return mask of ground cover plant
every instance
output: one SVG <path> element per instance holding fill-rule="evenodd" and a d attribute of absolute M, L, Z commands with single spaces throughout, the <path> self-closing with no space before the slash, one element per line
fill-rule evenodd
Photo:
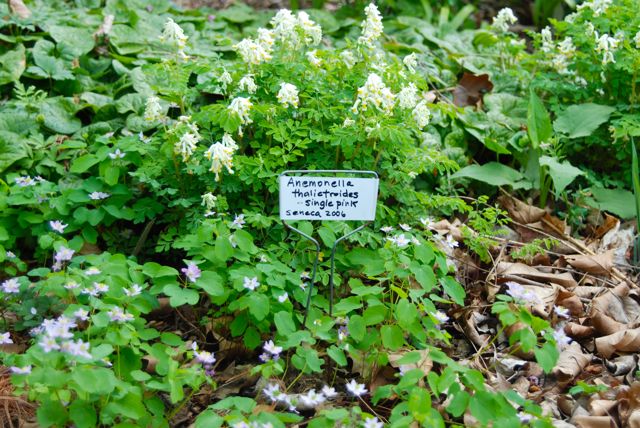
<path fill-rule="evenodd" d="M 626 424 L 635 409 L 626 396 L 633 388 L 634 361 L 626 371 L 611 369 L 616 376 L 632 376 L 606 391 L 586 375 L 594 351 L 607 362 L 616 354 L 634 350 L 635 285 L 612 263 L 625 260 L 631 231 L 609 216 L 590 247 L 570 234 L 558 214 L 573 222 L 591 205 L 628 218 L 635 215 L 607 201 L 632 195 L 623 175 L 603 167 L 590 156 L 609 142 L 603 125 L 610 120 L 617 143 L 627 145 L 634 133 L 635 62 L 633 2 L 586 2 L 564 21 L 531 36 L 534 46 L 528 51 L 523 36 L 509 31 L 518 20 L 508 8 L 477 30 L 467 21 L 473 9 L 424 15 L 383 18 L 375 3 L 337 11 L 255 11 L 239 3 L 223 10 L 180 10 L 165 0 L 0 3 L 0 94 L 0 249 L 2 308 L 0 347 L 7 396 L 3 423 L 16 426 L 32 417 L 41 426 L 315 426 L 547 426 L 564 419 L 604 416 L 590 402 L 597 400 L 615 415 Z M 381 177 L 376 221 L 337 250 L 336 302 L 329 316 L 327 251 L 322 253 L 306 326 L 303 322 L 315 247 L 279 223 L 277 177 L 285 169 L 374 169 Z M 355 224 L 297 222 L 299 230 L 316 234 L 327 248 Z M 531 198 L 546 211 L 505 195 L 496 200 L 493 186 L 504 186 Z M 631 152 L 618 151 L 619 160 L 631 167 Z M 597 336 L 596 347 L 573 342 Z M 591 81 L 596 77 L 613 85 L 603 89 Z M 616 299 L 626 302 L 622 311 L 612 309 Z"/>

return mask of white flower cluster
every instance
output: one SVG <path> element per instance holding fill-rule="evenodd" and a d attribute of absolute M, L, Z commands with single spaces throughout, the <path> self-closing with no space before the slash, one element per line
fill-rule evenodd
<path fill-rule="evenodd" d="M 417 66 L 417 57 L 416 53 L 412 53 L 412 54 L 405 56 L 403 60 L 403 63 L 411 73 L 415 73 L 415 69 Z"/>
<path fill-rule="evenodd" d="M 241 91 L 245 91 L 249 93 L 250 94 L 254 94 L 257 90 L 258 88 L 254 80 L 252 75 L 248 74 L 240 79 L 239 84 L 238 82 L 238 87 Z"/>
<path fill-rule="evenodd" d="M 172 134 L 176 134 L 180 135 L 179 139 L 174 145 L 174 153 L 177 155 L 181 155 L 183 162 L 187 162 L 193 154 L 197 147 L 197 145 L 201 138 L 197 124 L 191 122 L 191 116 L 180 116 L 178 120 L 169 132 Z"/>
<path fill-rule="evenodd" d="M 218 79 L 222 85 L 223 92 L 224 91 L 226 91 L 228 85 L 230 85 L 233 81 L 233 79 L 229 72 L 225 70 L 222 74 Z"/>
<path fill-rule="evenodd" d="M 278 101 L 286 107 L 291 106 L 297 108 L 299 104 L 298 90 L 296 86 L 292 84 L 286 83 L 280 83 L 280 89 L 276 97 L 277 97 Z"/>
<path fill-rule="evenodd" d="M 9 294 L 15 294 L 19 293 L 19 289 L 20 285 L 19 280 L 16 278 L 10 278 L 12 279 L 5 280 L 0 286 L 0 287 L 4 293 Z"/>
<path fill-rule="evenodd" d="M 577 6 L 577 9 L 580 10 L 587 8 L 591 9 L 596 17 L 606 12 L 607 8 L 612 4 L 612 0 L 589 0 L 584 2 Z"/>
<path fill-rule="evenodd" d="M 210 171 L 214 172 L 216 181 L 220 181 L 220 174 L 222 171 L 223 167 L 226 168 L 229 174 L 233 174 L 233 156 L 238 147 L 234 140 L 229 134 L 225 133 L 221 142 L 217 142 L 211 145 L 205 153 L 205 158 L 211 161 Z"/>
<path fill-rule="evenodd" d="M 81 357 L 91 359 L 92 357 L 89 351 L 89 344 L 80 339 L 73 341 L 73 334 L 70 330 L 77 326 L 76 321 L 63 315 L 55 319 L 45 319 L 41 325 L 32 330 L 32 335 L 43 334 L 38 343 L 46 354 L 54 350 L 63 352 L 73 356 Z"/>
<path fill-rule="evenodd" d="M 146 103 L 144 115 L 144 119 L 147 121 L 153 122 L 161 120 L 164 118 L 164 114 L 162 106 L 160 104 L 160 99 L 155 96 L 150 96 L 146 101 Z"/>
<path fill-rule="evenodd" d="M 511 25 L 516 24 L 517 20 L 511 8 L 506 7 L 500 10 L 497 15 L 493 19 L 492 23 L 491 28 L 497 32 L 503 33 L 508 31 L 510 26 Z"/>
<path fill-rule="evenodd" d="M 325 385 L 320 392 L 316 392 L 315 389 L 311 389 L 305 394 L 295 395 L 280 391 L 280 388 L 278 384 L 270 384 L 263 389 L 263 393 L 271 402 L 285 404 L 290 411 L 296 412 L 299 405 L 309 408 L 315 407 L 337 396 L 337 393 L 334 388 Z"/>
<path fill-rule="evenodd" d="M 403 87 L 397 95 L 398 103 L 399 107 L 403 109 L 413 109 L 417 105 L 418 101 L 418 91 L 416 87 L 412 82 L 407 86 Z"/>
<path fill-rule="evenodd" d="M 248 124 L 252 123 L 249 113 L 253 105 L 249 98 L 237 97 L 233 99 L 228 107 L 228 110 L 237 115 L 240 119 L 242 125 Z M 240 135 L 242 132 L 240 127 L 240 129 Z"/>
<path fill-rule="evenodd" d="M 265 43 L 261 43 L 259 39 L 255 41 L 249 38 L 245 38 L 234 46 L 233 47 L 247 64 L 257 65 L 263 62 L 271 60 L 272 58 L 271 54 L 272 50 L 271 46 Z"/>
<path fill-rule="evenodd" d="M 596 47 L 596 51 L 602 54 L 602 65 L 605 65 L 609 63 L 615 63 L 614 52 L 618 47 L 620 40 L 606 34 L 599 36 L 598 32 L 595 32 Z"/>
<path fill-rule="evenodd" d="M 350 69 L 357 63 L 357 60 L 352 51 L 348 50 L 345 50 L 340 53 L 340 57 L 344 63 L 347 68 Z"/>
<path fill-rule="evenodd" d="M 74 250 L 66 247 L 62 246 L 57 251 L 54 256 L 54 263 L 52 268 L 54 271 L 58 271 L 62 269 L 63 263 L 71 260 L 75 252 Z"/>
<path fill-rule="evenodd" d="M 217 199 L 217 197 L 210 192 L 207 192 L 201 196 L 202 202 L 202 207 L 203 205 L 206 209 L 205 217 L 208 217 L 214 214 L 215 214 L 214 208 L 216 207 Z"/>
<path fill-rule="evenodd" d="M 281 40 L 284 44 L 293 46 L 297 48 L 302 43 L 306 45 L 316 45 L 320 43 L 322 39 L 322 30 L 320 26 L 310 19 L 309 15 L 305 12 L 299 12 L 296 18 L 290 10 L 282 9 L 272 18 L 271 23 L 274 28 L 273 32 L 276 40 Z"/>
<path fill-rule="evenodd" d="M 280 354 L 283 350 L 283 348 L 279 346 L 276 346 L 272 340 L 268 340 L 270 341 L 265 342 L 263 346 L 264 351 L 259 357 L 262 362 L 267 362 L 273 360 L 275 361 L 279 359 Z M 245 278 L 245 282 L 246 280 L 248 278 Z"/>
<path fill-rule="evenodd" d="M 120 323 L 124 323 L 128 321 L 133 321 L 135 317 L 131 314 L 126 312 L 121 308 L 115 305 L 111 310 L 107 311 L 109 317 L 112 322 Z"/>
<path fill-rule="evenodd" d="M 322 61 L 321 59 L 317 57 L 317 50 L 311 50 L 306 53 L 307 60 L 315 67 L 319 67 L 321 65 Z"/>
<path fill-rule="evenodd" d="M 367 111 L 370 105 L 372 105 L 379 110 L 389 114 L 393 108 L 395 103 L 395 96 L 382 80 L 381 77 L 374 73 L 370 73 L 364 85 L 357 90 L 357 99 L 351 110 L 354 114 L 358 113 L 360 108 L 363 111 Z"/>
<path fill-rule="evenodd" d="M 184 33 L 183 29 L 176 23 L 170 18 L 168 18 L 164 26 L 162 34 L 160 37 L 160 40 L 169 44 L 177 48 L 177 52 L 179 56 L 183 59 L 189 58 L 184 52 L 188 38 Z"/>
<path fill-rule="evenodd" d="M 374 3 L 370 3 L 365 9 L 366 19 L 361 23 L 362 31 L 361 35 L 358 40 L 358 43 L 369 47 L 373 47 L 373 43 L 382 35 L 383 31 L 382 17 L 377 7 Z"/>
<path fill-rule="evenodd" d="M 424 128 L 429 122 L 431 117 L 431 114 L 426 101 L 422 99 L 415 107 L 412 112 L 412 116 L 414 120 L 417 124 L 420 129 Z"/>
<path fill-rule="evenodd" d="M 92 286 L 83 288 L 80 292 L 81 294 L 85 294 L 94 297 L 99 297 L 100 295 L 105 293 L 109 291 L 109 286 L 106 284 L 97 282 L 93 282 Z M 67 289 L 71 289 L 73 288 L 69 288 Z"/>

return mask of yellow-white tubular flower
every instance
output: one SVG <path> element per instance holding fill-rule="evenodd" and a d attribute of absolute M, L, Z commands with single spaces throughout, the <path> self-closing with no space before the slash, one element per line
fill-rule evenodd
<path fill-rule="evenodd" d="M 503 33 L 508 31 L 510 26 L 516 23 L 517 19 L 511 9 L 507 7 L 500 10 L 493 20 L 491 27 L 493 29 L 497 32 Z"/>
<path fill-rule="evenodd" d="M 313 65 L 313 66 L 318 67 L 321 65 L 322 61 L 321 59 L 317 57 L 317 50 L 311 50 L 306 53 L 307 60 Z"/>
<path fill-rule="evenodd" d="M 299 103 L 298 90 L 295 85 L 287 83 L 280 83 L 280 89 L 276 97 L 277 97 L 278 101 L 286 107 L 291 106 L 297 108 Z"/>
<path fill-rule="evenodd" d="M 541 50 L 544 52 L 548 53 L 552 51 L 553 49 L 553 40 L 551 31 L 549 26 L 546 26 L 546 27 L 542 29 L 540 33 L 541 37 Z"/>
<path fill-rule="evenodd" d="M 591 0 L 583 3 L 577 6 L 577 10 L 581 10 L 585 8 L 590 8 L 593 12 L 596 17 L 606 12 L 607 8 L 612 4 L 612 0 Z"/>
<path fill-rule="evenodd" d="M 184 52 L 188 38 L 184 33 L 183 29 L 176 23 L 170 18 L 168 18 L 164 26 L 162 34 L 160 37 L 160 40 L 169 44 L 177 48 L 177 52 L 182 59 L 189 58 Z"/>
<path fill-rule="evenodd" d="M 160 120 L 164 117 L 163 112 L 162 106 L 160 104 L 160 100 L 157 96 L 152 96 L 147 99 L 145 108 L 144 117 L 145 120 L 150 122 Z"/>
<path fill-rule="evenodd" d="M 380 37 L 383 32 L 382 18 L 377 7 L 374 3 L 370 3 L 365 9 L 366 19 L 361 23 L 362 31 L 361 35 L 358 40 L 358 43 L 369 47 L 373 47 L 373 43 Z"/>
<path fill-rule="evenodd" d="M 220 81 L 222 85 L 224 90 L 226 90 L 227 85 L 231 84 L 233 81 L 233 79 L 231 75 L 225 70 L 218 80 Z"/>
<path fill-rule="evenodd" d="M 234 46 L 232 46 L 247 64 L 258 65 L 263 62 L 270 61 L 272 58 L 270 48 L 265 48 L 265 45 L 256 42 L 249 38 L 245 38 Z"/>
<path fill-rule="evenodd" d="M 252 75 L 247 75 L 243 77 L 242 77 L 238 84 L 238 86 L 241 91 L 245 91 L 249 93 L 250 94 L 254 94 L 257 90 L 257 86 L 254 81 Z"/>
<path fill-rule="evenodd" d="M 639 31 L 635 34 L 634 39 L 634 40 L 636 48 L 640 49 L 640 31 Z"/>
<path fill-rule="evenodd" d="M 205 153 L 205 157 L 212 162 L 211 163 L 210 171 L 214 172 L 216 181 L 220 181 L 220 174 L 223 168 L 226 168 L 229 174 L 233 174 L 233 155 L 235 150 L 220 142 L 216 142 L 210 146 L 208 150 Z"/>
<path fill-rule="evenodd" d="M 348 50 L 343 51 L 339 54 L 341 58 L 347 68 L 350 69 L 357 63 L 357 61 L 352 51 Z"/>
<path fill-rule="evenodd" d="M 414 84 L 411 83 L 407 86 L 403 87 L 397 95 L 398 103 L 399 107 L 403 109 L 413 109 L 417 105 L 418 101 L 418 91 Z"/>
<path fill-rule="evenodd" d="M 590 22 L 586 22 L 586 30 L 585 32 L 587 36 L 593 36 L 595 33 L 595 29 L 594 25 Z"/>
<path fill-rule="evenodd" d="M 286 9 L 280 9 L 270 22 L 274 28 L 273 31 L 276 40 L 280 40 L 284 42 L 288 42 L 296 46 L 300 40 L 296 31 L 296 26 L 298 22 L 297 18 L 293 15 L 291 11 Z"/>
<path fill-rule="evenodd" d="M 217 201 L 217 197 L 210 192 L 204 194 L 201 196 L 202 202 L 201 206 L 202 204 L 206 209 L 210 211 L 214 209 L 216 205 Z"/>
<path fill-rule="evenodd" d="M 415 69 L 417 66 L 417 57 L 416 53 L 412 53 L 412 54 L 405 56 L 403 60 L 403 63 L 411 73 L 415 73 Z"/>
<path fill-rule="evenodd" d="M 242 124 L 248 124 L 253 123 L 249 115 L 249 112 L 253 105 L 249 98 L 237 97 L 233 99 L 227 109 L 238 115 L 240 119 Z"/>
<path fill-rule="evenodd" d="M 186 162 L 190 158 L 197 146 L 199 140 L 198 136 L 190 132 L 187 132 L 182 135 L 180 139 L 174 146 L 174 153 L 182 156 L 183 162 Z"/>
<path fill-rule="evenodd" d="M 605 65 L 609 63 L 615 63 L 615 59 L 613 53 L 617 48 L 619 44 L 619 40 L 606 34 L 599 36 L 597 32 L 595 33 L 596 43 L 596 51 L 603 54 L 602 65 Z"/>
<path fill-rule="evenodd" d="M 370 73 L 364 85 L 357 90 L 357 98 L 352 108 L 352 113 L 358 113 L 359 109 L 363 111 L 367 111 L 371 105 L 383 112 L 389 114 L 393 108 L 395 101 L 395 95 L 386 86 L 380 77 L 374 73 Z"/>
<path fill-rule="evenodd" d="M 304 35 L 304 43 L 309 46 L 310 45 L 317 45 L 321 43 L 322 39 L 322 30 L 321 26 L 310 19 L 309 15 L 305 12 L 299 12 L 297 19 L 299 27 L 301 28 Z"/>
<path fill-rule="evenodd" d="M 558 49 L 562 54 L 566 56 L 570 56 L 574 54 L 576 50 L 575 46 L 573 45 L 573 41 L 571 37 L 565 37 L 562 42 L 561 41 L 558 45 Z"/>
<path fill-rule="evenodd" d="M 425 102 L 424 100 L 419 102 L 413 110 L 412 115 L 419 128 L 422 129 L 430 122 L 431 114 L 427 106 L 426 100 Z"/>
<path fill-rule="evenodd" d="M 235 152 L 238 148 L 237 144 L 236 143 L 233 139 L 230 134 L 226 133 L 225 132 L 221 141 L 224 146 Z"/>
<path fill-rule="evenodd" d="M 342 127 L 349 127 L 355 124 L 356 123 L 353 119 L 349 118 L 345 118 L 344 122 L 343 123 Z"/>

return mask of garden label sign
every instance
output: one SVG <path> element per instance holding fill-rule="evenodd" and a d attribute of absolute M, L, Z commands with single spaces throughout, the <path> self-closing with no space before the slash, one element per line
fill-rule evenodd
<path fill-rule="evenodd" d="M 378 178 L 313 177 L 305 176 L 280 175 L 280 219 L 285 220 L 354 220 L 371 221 L 375 219 L 376 204 L 378 189 Z"/>
<path fill-rule="evenodd" d="M 363 229 L 369 221 L 375 220 L 375 215 L 379 181 L 377 173 L 370 171 L 342 170 L 292 170 L 281 173 L 279 177 L 279 187 L 280 217 L 284 225 L 314 243 L 316 247 L 316 255 L 312 271 L 303 322 L 305 327 L 310 304 L 311 297 L 321 250 L 320 244 L 315 238 L 288 224 L 285 220 L 325 220 L 364 221 L 365 223 L 343 236 L 336 239 L 332 247 L 330 260 L 331 264 L 329 280 L 330 295 L 329 304 L 329 313 L 332 314 L 333 300 L 333 280 L 335 268 L 335 254 L 337 246 L 341 241 Z"/>

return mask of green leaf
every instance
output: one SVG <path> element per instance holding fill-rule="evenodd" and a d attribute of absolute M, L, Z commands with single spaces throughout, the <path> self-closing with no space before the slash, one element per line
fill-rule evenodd
<path fill-rule="evenodd" d="M 105 395 L 111 393 L 115 388 L 117 380 L 113 372 L 107 368 L 95 367 L 78 367 L 71 373 L 71 379 L 75 382 L 77 390 L 91 394 Z"/>
<path fill-rule="evenodd" d="M 249 307 L 249 312 L 259 321 L 263 320 L 269 313 L 270 308 L 269 299 L 265 295 L 258 293 L 252 293 L 249 297 L 250 304 Z"/>
<path fill-rule="evenodd" d="M 362 316 L 358 315 L 354 315 L 349 318 L 348 326 L 349 334 L 356 342 L 361 341 L 364 337 L 366 332 L 366 328 L 364 320 Z"/>
<path fill-rule="evenodd" d="M 55 45 L 51 42 L 45 39 L 40 39 L 32 49 L 33 58 L 36 65 L 28 68 L 27 71 L 43 78 L 51 78 L 55 80 L 71 80 L 75 78 L 71 70 L 71 62 L 56 57 Z"/>
<path fill-rule="evenodd" d="M 555 366 L 559 357 L 559 353 L 555 345 L 550 342 L 546 342 L 542 347 L 534 350 L 535 357 L 537 362 L 543 369 L 545 373 L 549 373 Z"/>
<path fill-rule="evenodd" d="M 215 272 L 209 271 L 203 271 L 200 276 L 197 280 L 195 284 L 198 287 L 204 290 L 208 294 L 212 296 L 220 296 L 224 294 L 224 282 L 221 276 Z"/>
<path fill-rule="evenodd" d="M 75 174 L 80 174 L 86 171 L 94 165 L 98 163 L 99 159 L 95 155 L 91 154 L 88 154 L 81 156 L 72 161 L 70 171 Z"/>
<path fill-rule="evenodd" d="M 448 276 L 441 279 L 441 283 L 443 288 L 447 295 L 451 297 L 454 302 L 460 305 L 464 305 L 464 299 L 466 295 L 464 288 L 453 278 Z"/>
<path fill-rule="evenodd" d="M 566 110 L 559 114 L 553 125 L 556 132 L 564 133 L 570 138 L 576 138 L 589 136 L 602 124 L 608 121 L 610 116 L 615 110 L 615 108 L 608 106 L 590 103 L 569 106 Z"/>
<path fill-rule="evenodd" d="M 347 360 L 345 355 L 342 349 L 339 348 L 334 345 L 330 346 L 332 347 L 327 348 L 327 353 L 338 365 L 342 366 L 346 366 L 347 364 Z"/>
<path fill-rule="evenodd" d="M 0 131 L 0 173 L 2 173 L 14 163 L 31 156 L 31 151 L 24 138 L 19 135 L 12 132 L 4 131 Z"/>
<path fill-rule="evenodd" d="M 549 173 L 553 181 L 555 190 L 558 195 L 572 182 L 579 176 L 584 174 L 584 172 L 573 166 L 567 161 L 560 162 L 555 158 L 547 156 L 542 156 L 540 159 L 540 164 L 549 167 Z"/>
<path fill-rule="evenodd" d="M 427 417 L 429 412 L 431 408 L 431 397 L 429 393 L 426 389 L 417 387 L 412 389 L 409 395 L 408 407 L 414 419 L 420 422 L 424 422 Z"/>
<path fill-rule="evenodd" d="M 171 306 L 176 307 L 181 306 L 185 304 L 194 305 L 199 301 L 199 295 L 197 291 L 186 288 L 182 288 L 176 284 L 169 284 L 164 287 L 163 291 L 166 295 L 170 297 L 170 302 Z"/>
<path fill-rule="evenodd" d="M 552 128 L 549 114 L 540 98 L 535 93 L 531 88 L 527 116 L 527 121 L 528 133 L 534 149 L 538 148 L 540 144 L 548 140 L 552 134 Z"/>
<path fill-rule="evenodd" d="M 195 428 L 217 428 L 221 427 L 224 423 L 224 419 L 211 410 L 206 410 L 199 414 L 196 419 L 194 424 Z"/>
<path fill-rule="evenodd" d="M 67 421 L 67 415 L 65 407 L 61 403 L 60 401 L 54 401 L 44 398 L 39 404 L 37 412 L 37 418 L 39 425 L 43 427 L 58 426 L 66 426 L 65 422 Z"/>
<path fill-rule="evenodd" d="M 632 219 L 635 215 L 635 206 L 636 202 L 633 193 L 622 189 L 608 189 L 596 187 L 589 188 L 594 199 L 588 198 L 585 201 L 591 206 L 600 210 L 610 212 L 624 219 Z"/>
<path fill-rule="evenodd" d="M 107 185 L 112 186 L 116 185 L 118 182 L 119 175 L 120 171 L 120 168 L 112 165 L 110 165 L 105 168 L 104 173 L 104 180 Z"/>
<path fill-rule="evenodd" d="M 73 102 L 68 99 L 60 97 L 53 98 L 49 98 L 43 102 L 40 108 L 40 113 L 44 118 L 44 124 L 48 129 L 61 134 L 71 134 L 77 131 L 81 128 L 82 124 L 79 118 L 75 117 L 75 112 L 76 108 Z"/>
<path fill-rule="evenodd" d="M 274 315 L 274 322 L 276 326 L 278 333 L 283 336 L 287 336 L 296 331 L 296 327 L 291 313 L 287 311 L 281 311 Z"/>
<path fill-rule="evenodd" d="M 399 349 L 404 343 L 404 334 L 402 330 L 399 326 L 395 325 L 385 325 L 381 327 L 380 332 L 382 340 L 383 345 L 387 348 L 393 351 Z"/>
<path fill-rule="evenodd" d="M 71 421 L 74 422 L 75 426 L 79 428 L 88 428 L 95 427 L 97 422 L 97 417 L 96 412 L 93 406 L 85 401 L 79 400 L 74 400 L 71 404 L 69 408 L 69 412 Z"/>
<path fill-rule="evenodd" d="M 636 220 L 637 224 L 640 224 L 640 167 L 637 154 L 637 150 L 633 138 L 632 139 L 632 184 L 635 200 L 636 216 Z M 638 226 L 637 229 L 640 229 Z"/>
<path fill-rule="evenodd" d="M 402 328 L 406 329 L 414 323 L 418 318 L 418 311 L 414 304 L 403 298 L 399 300 L 396 306 L 395 311 L 396 318 L 399 324 Z"/>
<path fill-rule="evenodd" d="M 522 174 L 514 169 L 497 162 L 490 162 L 483 165 L 470 165 L 463 168 L 451 176 L 451 178 L 470 178 L 487 183 L 494 186 L 500 186 L 509 185 L 518 188 L 523 186 L 519 182 L 524 178 Z"/>
<path fill-rule="evenodd" d="M 25 69 L 26 63 L 25 49 L 22 44 L 18 44 L 15 49 L 7 51 L 2 55 L 0 55 L 0 86 L 11 82 L 18 82 Z"/>
<path fill-rule="evenodd" d="M 51 26 L 49 29 L 50 36 L 58 43 L 58 50 L 71 57 L 78 57 L 91 51 L 94 46 L 94 39 L 91 31 L 86 28 L 62 26 Z"/>

